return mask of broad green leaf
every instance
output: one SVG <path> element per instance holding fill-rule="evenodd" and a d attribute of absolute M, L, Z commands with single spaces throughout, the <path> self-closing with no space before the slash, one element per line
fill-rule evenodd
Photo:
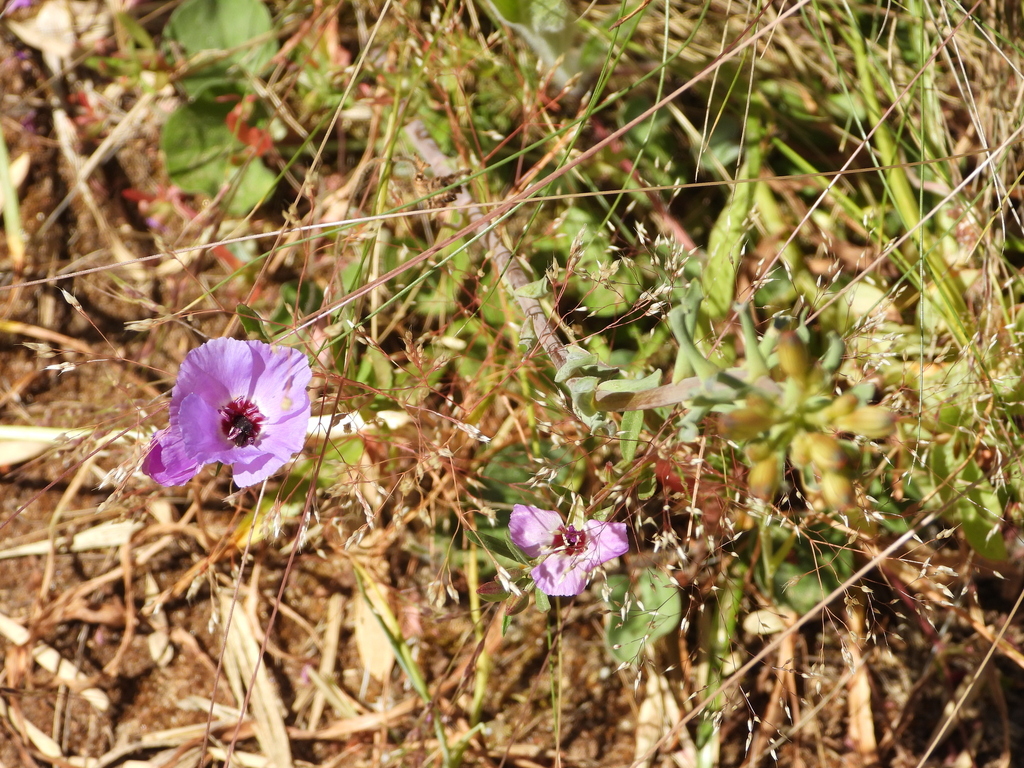
<path fill-rule="evenodd" d="M 601 382 L 598 386 L 598 390 L 603 393 L 635 393 L 645 391 L 657 387 L 660 382 L 661 376 L 661 372 L 654 372 L 640 379 L 617 379 Z"/>
<path fill-rule="evenodd" d="M 249 157 L 245 146 L 233 135 L 225 120 L 231 106 L 207 100 L 201 100 L 181 107 L 170 116 L 164 126 L 161 137 L 161 148 L 166 160 L 166 169 L 171 180 L 185 191 L 215 197 L 226 184 L 234 187 L 228 198 L 227 210 L 232 215 L 245 215 L 272 193 L 277 178 L 259 159 Z"/>
<path fill-rule="evenodd" d="M 271 317 L 271 321 L 280 328 L 290 325 L 294 319 L 307 317 L 322 308 L 324 297 L 324 291 L 313 281 L 308 279 L 300 282 L 296 281 L 290 281 L 281 285 L 279 303 Z"/>
<path fill-rule="evenodd" d="M 1007 558 L 1007 550 L 1000 529 L 1003 506 L 989 480 L 985 477 L 977 463 L 971 460 L 959 475 L 968 486 L 957 507 L 966 538 L 971 545 L 980 555 L 991 560 L 1003 561 Z"/>
<path fill-rule="evenodd" d="M 820 570 L 815 570 L 814 565 L 805 562 L 797 563 L 782 562 L 774 574 L 774 589 L 777 597 L 781 602 L 790 606 L 801 615 L 808 613 L 820 602 L 829 596 L 842 582 L 834 566 L 835 558 L 827 558 L 820 564 Z M 846 568 L 840 572 L 846 574 Z"/>
<path fill-rule="evenodd" d="M 244 304 L 240 303 L 236 306 L 236 313 L 244 329 L 249 336 L 265 341 L 270 341 L 263 327 L 263 320 L 256 311 Z"/>
<path fill-rule="evenodd" d="M 632 586 L 629 577 L 620 575 L 609 576 L 608 580 L 611 591 L 609 603 L 611 609 L 606 635 L 612 654 L 620 661 L 628 663 L 637 661 L 645 646 L 672 632 L 679 626 L 683 612 L 683 603 L 680 591 L 675 581 L 662 571 L 649 567 L 638 573 Z M 621 611 L 625 604 L 626 610 L 624 620 Z"/>
<path fill-rule="evenodd" d="M 641 478 L 637 486 L 637 496 L 639 500 L 646 501 L 653 497 L 659 488 L 657 478 L 653 473 L 649 473 Z"/>
<path fill-rule="evenodd" d="M 574 409 L 578 416 L 593 429 L 601 419 L 597 418 L 599 413 L 595 402 L 594 395 L 600 380 L 594 376 L 579 376 L 569 379 L 567 383 Z"/>
<path fill-rule="evenodd" d="M 539 462 L 535 461 L 527 447 L 518 443 L 512 443 L 495 452 L 481 471 L 479 477 L 485 487 L 481 494 L 486 500 L 509 505 L 517 503 L 543 505 L 547 497 L 541 493 L 551 486 L 562 486 L 577 491 L 582 479 L 574 469 L 572 448 L 568 446 L 553 446 L 549 441 L 541 441 Z M 541 466 L 547 471 L 553 470 L 550 482 L 535 490 L 531 485 Z"/>
<path fill-rule="evenodd" d="M 153 39 L 141 24 L 130 15 L 123 12 L 114 14 L 115 24 L 125 31 L 136 46 L 148 51 L 155 51 L 156 47 Z"/>
<path fill-rule="evenodd" d="M 598 383 L 595 395 L 595 403 L 603 410 L 624 410 L 632 400 L 629 396 L 659 387 L 661 372 L 654 372 L 640 379 L 615 379 Z M 630 411 L 637 412 L 645 409 L 642 405 Z M 624 429 L 629 427 L 628 423 L 624 421 Z M 642 425 L 642 414 L 639 421 Z"/>
<path fill-rule="evenodd" d="M 577 374 L 582 367 L 600 364 L 599 358 L 594 354 L 586 351 L 581 347 L 575 344 L 565 346 L 566 359 L 555 375 L 555 381 L 558 383 L 563 383 Z"/>
<path fill-rule="evenodd" d="M 528 18 L 529 4 L 520 0 L 491 0 L 491 6 L 501 20 L 510 25 L 521 25 L 528 22 Z"/>
<path fill-rule="evenodd" d="M 822 600 L 828 598 L 851 575 L 853 568 L 853 554 L 846 546 L 844 536 L 833 529 L 808 527 L 803 530 L 803 534 L 793 543 L 786 562 L 780 563 L 773 573 L 771 588 L 779 602 L 790 606 L 801 615 L 807 613 Z M 773 531 L 773 536 L 790 538 L 783 530 Z"/>
<path fill-rule="evenodd" d="M 958 459 L 955 446 L 951 443 L 934 444 L 927 455 L 927 464 L 933 475 L 934 485 L 939 489 L 931 506 L 941 508 L 944 518 L 961 525 L 969 544 L 982 556 L 992 560 L 1006 560 L 1007 553 L 1004 541 L 999 530 L 1003 507 L 990 482 L 973 459 L 960 469 L 962 459 Z M 956 476 L 951 476 L 955 470 L 959 470 Z M 923 482 L 922 487 L 929 485 Z"/>
<path fill-rule="evenodd" d="M 579 54 L 576 44 L 575 25 L 568 20 L 569 9 L 562 0 L 487 0 L 486 6 L 497 19 L 511 27 L 523 38 L 546 67 L 555 67 L 554 84 L 560 88 L 578 71 Z"/>
<path fill-rule="evenodd" d="M 231 86 L 232 81 L 244 82 L 247 75 L 259 75 L 268 65 L 278 50 L 278 45 L 273 36 L 273 24 L 266 4 L 258 0 L 187 0 L 172 13 L 165 30 L 166 39 L 177 43 L 191 59 L 204 52 L 210 52 L 209 63 L 184 78 L 183 83 L 190 96 L 195 97 L 208 88 L 218 86 Z"/>

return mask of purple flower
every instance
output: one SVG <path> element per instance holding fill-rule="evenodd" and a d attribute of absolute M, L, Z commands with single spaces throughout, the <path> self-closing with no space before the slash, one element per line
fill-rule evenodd
<path fill-rule="evenodd" d="M 206 464 L 219 462 L 233 466 L 233 481 L 240 487 L 247 487 L 263 481 L 285 464 L 304 445 L 311 404 L 306 390 L 312 375 L 307 358 L 299 350 L 271 346 L 262 342 L 221 338 L 212 340 L 189 352 L 181 365 L 169 407 L 169 426 L 155 434 L 142 465 L 142 471 L 163 486 L 183 485 Z"/>
<path fill-rule="evenodd" d="M 531 573 L 538 588 L 549 596 L 571 596 L 579 594 L 586 586 L 592 571 L 605 562 L 629 551 L 626 524 L 591 520 L 585 522 L 581 530 L 571 525 L 565 525 L 559 513 L 524 505 L 514 505 L 510 520 L 509 528 L 512 541 L 530 558 L 544 557 L 542 561 L 532 569 Z"/>
<path fill-rule="evenodd" d="M 5 13 L 9 13 L 21 9 L 30 7 L 34 0 L 12 0 L 6 5 Z"/>

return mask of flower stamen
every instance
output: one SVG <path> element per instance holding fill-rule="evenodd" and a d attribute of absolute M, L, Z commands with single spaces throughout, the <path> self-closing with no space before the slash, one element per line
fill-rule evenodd
<path fill-rule="evenodd" d="M 587 537 L 585 531 L 577 530 L 573 525 L 563 526 L 559 527 L 558 531 L 554 534 L 553 551 L 559 551 L 571 556 L 577 555 L 583 552 L 586 548 Z"/>
<path fill-rule="evenodd" d="M 222 417 L 221 428 L 226 438 L 237 447 L 245 447 L 254 444 L 259 436 L 262 424 L 265 418 L 256 405 L 247 399 L 238 398 L 219 410 Z"/>

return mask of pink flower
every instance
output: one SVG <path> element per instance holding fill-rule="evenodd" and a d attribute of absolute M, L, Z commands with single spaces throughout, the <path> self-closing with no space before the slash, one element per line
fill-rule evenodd
<path fill-rule="evenodd" d="M 166 486 L 181 485 L 193 477 L 203 465 L 218 462 L 233 466 L 233 481 L 240 487 L 247 487 L 263 481 L 283 466 L 304 445 L 311 404 L 306 390 L 312 375 L 307 358 L 299 350 L 271 346 L 262 342 L 221 338 L 212 340 L 189 352 L 182 364 L 172 394 L 169 412 L 169 426 L 155 434 L 141 469 L 155 481 Z"/>
<path fill-rule="evenodd" d="M 570 525 L 565 525 L 559 513 L 530 506 L 514 505 L 509 526 L 511 540 L 530 558 L 544 557 L 542 561 L 532 569 L 531 573 L 538 588 L 549 596 L 571 596 L 579 594 L 586 586 L 592 571 L 602 564 L 627 552 L 629 547 L 626 524 L 592 520 L 585 522 L 581 531 Z"/>

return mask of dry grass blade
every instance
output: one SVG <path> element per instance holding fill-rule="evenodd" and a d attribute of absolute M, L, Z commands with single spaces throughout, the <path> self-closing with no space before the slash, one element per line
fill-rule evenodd
<path fill-rule="evenodd" d="M 338 659 L 338 655 L 342 625 L 344 600 L 340 594 L 334 593 L 328 599 L 323 626 L 323 646 L 318 673 L 323 685 L 314 680 L 316 687 L 310 704 L 309 713 L 306 721 L 310 730 L 317 727 L 324 712 L 328 694 L 325 687 L 333 677 Z M 302 699 L 296 702 L 296 709 L 302 708 Z"/>
<path fill-rule="evenodd" d="M 386 587 L 378 583 L 373 589 L 367 589 L 362 599 L 353 602 L 353 610 L 354 638 L 365 673 L 379 682 L 386 681 L 395 664 L 396 659 L 387 635 L 376 615 L 381 612 L 377 606 L 371 606 L 370 601 L 388 600 Z"/>
<path fill-rule="evenodd" d="M 864 657 L 863 644 L 866 639 L 865 607 L 857 594 L 849 594 L 846 604 L 849 633 L 845 640 L 845 649 L 849 656 L 849 662 L 852 673 L 848 686 L 849 738 L 864 765 L 876 765 L 879 761 L 878 745 L 875 736 L 873 711 L 871 697 L 871 682 L 869 678 L 869 667 Z"/>
<path fill-rule="evenodd" d="M 11 706 L 0 695 L 0 717 L 6 718 L 15 732 L 23 735 L 34 748 L 38 750 L 44 757 L 57 760 L 65 758 L 58 743 L 31 722 L 26 720 L 15 707 Z"/>
<path fill-rule="evenodd" d="M 639 709 L 637 722 L 634 758 L 637 768 L 648 768 L 654 764 L 654 747 L 666 732 L 671 729 L 680 717 L 680 711 L 667 678 L 656 671 L 651 671 L 646 676 L 644 700 Z M 684 731 L 679 746 L 673 754 L 673 760 L 679 765 L 692 764 L 696 757 L 695 748 Z"/>
<path fill-rule="evenodd" d="M 28 646 L 31 641 L 31 635 L 25 627 L 0 613 L 0 633 L 15 645 L 30 650 L 31 656 L 38 664 L 52 674 L 59 683 L 65 684 L 74 689 L 97 710 L 105 712 L 110 708 L 110 700 L 106 693 L 96 687 L 87 687 L 90 681 L 89 677 L 85 675 L 71 662 L 63 658 L 57 650 L 41 642 L 37 642 L 29 649 Z"/>
<path fill-rule="evenodd" d="M 230 595 L 222 595 L 219 602 L 222 625 L 226 627 L 226 638 L 224 646 L 224 670 L 237 701 L 244 701 L 248 695 L 250 711 L 254 720 L 254 734 L 270 764 L 276 768 L 291 768 L 293 761 L 284 718 L 287 711 L 282 701 L 276 684 L 271 678 L 260 652 L 260 645 L 245 611 L 236 610 Z"/>
<path fill-rule="evenodd" d="M 219 733 L 234 726 L 238 718 L 233 717 L 227 720 L 217 720 L 209 725 L 205 723 L 160 730 L 142 734 L 137 740 L 129 744 L 119 745 L 96 759 L 91 768 L 102 768 L 121 763 L 128 756 L 157 749 L 164 749 L 144 764 L 158 766 L 173 765 L 196 766 L 200 761 L 199 746 L 208 732 Z"/>
<path fill-rule="evenodd" d="M 310 740 L 346 740 L 357 734 L 369 732 L 396 725 L 408 717 L 422 707 L 422 702 L 418 697 L 412 696 L 391 708 L 380 712 L 374 712 L 343 719 L 316 730 L 291 730 L 291 734 L 295 739 Z"/>

